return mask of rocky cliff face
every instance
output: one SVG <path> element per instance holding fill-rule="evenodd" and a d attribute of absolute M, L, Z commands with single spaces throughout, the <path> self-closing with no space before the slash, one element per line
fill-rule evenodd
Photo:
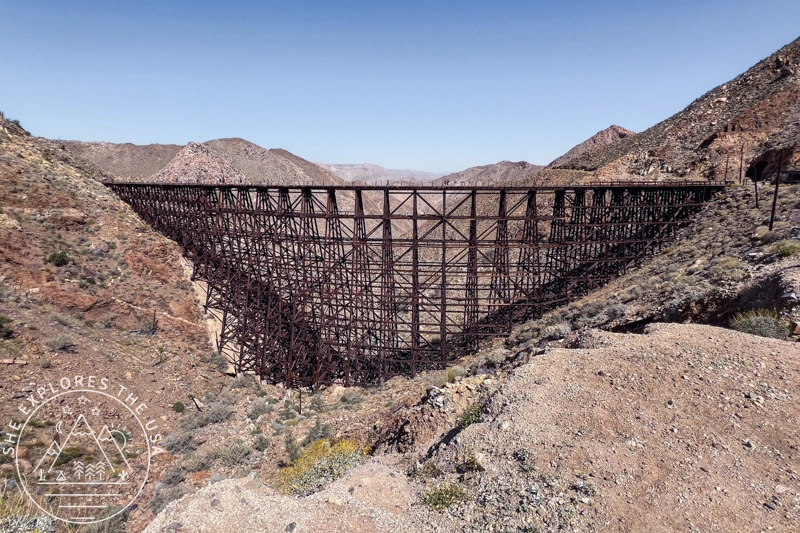
<path fill-rule="evenodd" d="M 602 149 L 589 151 L 575 158 L 556 164 L 553 168 L 590 172 L 595 177 L 631 176 L 653 178 L 724 178 L 724 168 L 735 166 L 737 172 L 740 155 L 747 162 L 758 157 L 767 150 L 779 148 L 797 150 L 800 118 L 800 38 L 781 49 L 732 80 L 713 89 L 693 102 L 684 110 L 639 134 L 625 138 Z"/>
<path fill-rule="evenodd" d="M 635 132 L 626 129 L 616 125 L 613 125 L 608 128 L 604 129 L 585 141 L 577 145 L 561 156 L 549 164 L 547 168 L 557 168 L 565 166 L 571 161 L 591 151 L 598 150 L 611 145 L 621 140 L 635 135 Z"/>

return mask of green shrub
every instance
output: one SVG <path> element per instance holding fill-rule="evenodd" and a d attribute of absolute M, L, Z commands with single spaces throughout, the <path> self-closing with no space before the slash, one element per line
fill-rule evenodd
<path fill-rule="evenodd" d="M 13 332 L 7 325 L 12 322 L 12 319 L 4 315 L 0 315 L 0 339 L 9 338 Z"/>
<path fill-rule="evenodd" d="M 217 455 L 224 466 L 232 467 L 240 464 L 243 462 L 251 455 L 252 451 L 241 439 L 236 439 L 234 442 L 219 451 Z"/>
<path fill-rule="evenodd" d="M 746 273 L 744 266 L 738 259 L 729 256 L 725 256 L 715 260 L 709 270 L 709 274 L 712 280 L 717 281 L 738 281 L 745 277 Z"/>
<path fill-rule="evenodd" d="M 541 334 L 543 338 L 548 339 L 558 339 L 566 337 L 572 330 L 571 324 L 567 322 L 559 322 L 559 323 L 548 326 L 542 330 Z"/>
<path fill-rule="evenodd" d="M 326 485 L 334 481 L 351 468 L 363 462 L 365 455 L 364 451 L 355 441 L 347 440 L 334 441 L 327 439 L 323 439 L 313 444 L 296 459 L 291 466 L 281 470 L 279 477 L 279 485 L 286 494 L 297 495 L 309 495 L 321 489 Z"/>
<path fill-rule="evenodd" d="M 439 477 L 445 474 L 439 467 L 435 459 L 430 458 L 422 463 L 418 463 L 410 470 L 409 474 L 412 478 L 425 480 Z"/>
<path fill-rule="evenodd" d="M 69 255 L 68 252 L 64 251 L 58 251 L 60 252 L 55 252 L 48 256 L 47 261 L 57 267 L 64 266 L 73 261 Z"/>
<path fill-rule="evenodd" d="M 48 348 L 54 351 L 68 351 L 76 346 L 75 342 L 69 337 L 64 335 L 60 335 L 56 337 L 47 341 L 46 344 Z"/>
<path fill-rule="evenodd" d="M 259 398 L 252 403 L 247 412 L 248 417 L 252 420 L 258 419 L 261 415 L 270 413 L 273 409 L 271 405 L 263 398 Z"/>
<path fill-rule="evenodd" d="M 790 333 L 788 324 L 781 316 L 779 312 L 763 309 L 757 309 L 737 314 L 731 321 L 730 325 L 732 329 L 742 332 L 765 337 L 780 339 L 785 339 Z"/>
<path fill-rule="evenodd" d="M 800 252 L 800 242 L 789 240 L 783 240 L 773 245 L 770 249 L 771 252 L 776 253 L 781 257 L 788 257 Z"/>
<path fill-rule="evenodd" d="M 447 372 L 447 381 L 451 383 L 455 381 L 456 378 L 462 376 L 466 374 L 466 372 L 464 368 L 460 366 L 456 366 L 448 369 Z"/>
<path fill-rule="evenodd" d="M 763 244 L 770 244 L 778 240 L 778 235 L 772 231 L 768 231 L 760 235 L 760 242 Z"/>
<path fill-rule="evenodd" d="M 290 461 L 293 462 L 297 460 L 301 455 L 302 449 L 297 443 L 294 438 L 292 430 L 289 430 L 284 437 L 284 447 Z"/>
<path fill-rule="evenodd" d="M 257 450 L 263 452 L 272 445 L 271 441 L 266 437 L 262 434 L 259 434 L 255 437 L 253 447 Z"/>
<path fill-rule="evenodd" d="M 98 521 L 88 524 L 81 529 L 82 533 L 125 533 L 129 531 L 126 522 L 131 511 L 130 509 L 124 509 L 118 505 L 110 505 L 102 510 L 97 516 Z"/>
<path fill-rule="evenodd" d="M 182 413 L 184 412 L 186 408 L 185 406 L 182 402 L 178 401 L 179 402 L 175 402 L 172 406 L 173 411 L 177 413 Z"/>
<path fill-rule="evenodd" d="M 476 402 L 465 409 L 458 419 L 458 425 L 463 428 L 465 428 L 475 423 L 479 423 L 481 421 L 484 408 L 484 404 L 480 402 Z"/>
<path fill-rule="evenodd" d="M 536 454 L 529 448 L 524 447 L 515 451 L 514 457 L 519 463 L 522 470 L 528 472 L 534 472 L 539 469 L 536 465 Z"/>
<path fill-rule="evenodd" d="M 430 489 L 423 494 L 423 500 L 432 510 L 442 510 L 450 506 L 463 500 L 466 494 L 464 488 L 459 484 L 455 482 L 449 482 Z"/>

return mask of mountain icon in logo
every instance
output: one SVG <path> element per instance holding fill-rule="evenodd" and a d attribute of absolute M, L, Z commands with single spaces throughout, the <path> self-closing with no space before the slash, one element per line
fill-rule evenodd
<path fill-rule="evenodd" d="M 75 421 L 67 435 L 60 444 L 54 439 L 34 469 L 41 483 L 43 479 L 47 482 L 51 482 L 51 475 L 60 473 L 57 468 L 70 460 L 75 455 L 95 459 L 88 465 L 80 461 L 81 468 L 74 470 L 65 476 L 68 481 L 86 481 L 88 472 L 91 472 L 91 480 L 99 482 L 121 476 L 124 471 L 126 478 L 131 474 L 131 467 L 122 449 L 127 445 L 127 438 L 124 433 L 118 430 L 110 430 L 105 423 L 99 431 L 94 430 L 84 415 L 80 414 Z M 121 435 L 122 444 L 121 446 L 114 434 Z"/>

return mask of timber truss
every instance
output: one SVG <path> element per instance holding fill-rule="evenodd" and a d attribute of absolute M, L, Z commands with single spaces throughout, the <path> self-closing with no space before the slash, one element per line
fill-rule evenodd
<path fill-rule="evenodd" d="M 444 367 L 456 348 L 473 346 L 480 338 L 510 333 L 511 325 L 598 288 L 676 238 L 677 233 L 724 184 L 713 182 L 617 183 L 563 187 L 456 187 L 222 186 L 122 183 L 107 184 L 150 225 L 179 244 L 194 267 L 193 278 L 206 283 L 206 309 L 218 310 L 222 325 L 218 343 L 238 372 L 253 372 L 267 380 L 294 388 L 332 383 L 373 384 L 397 374 L 414 375 L 423 369 Z"/>

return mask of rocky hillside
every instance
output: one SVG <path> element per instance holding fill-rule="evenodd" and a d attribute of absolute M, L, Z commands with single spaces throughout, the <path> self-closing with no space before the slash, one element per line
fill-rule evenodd
<path fill-rule="evenodd" d="M 128 144 L 92 143 L 73 141 L 60 141 L 61 145 L 96 166 L 115 180 L 124 181 L 152 181 L 168 183 L 282 184 L 290 185 L 307 184 L 320 184 L 339 185 L 345 183 L 334 174 L 285 150 L 279 149 L 268 150 L 242 139 L 218 139 L 201 143 L 190 143 L 183 147 L 175 145 L 152 145 L 140 146 Z"/>
<path fill-rule="evenodd" d="M 157 433 L 168 434 L 176 428 L 179 416 L 172 408 L 174 403 L 213 389 L 224 376 L 210 363 L 212 350 L 197 299 L 177 246 L 148 228 L 125 204 L 98 182 L 107 177 L 56 143 L 32 136 L 0 115 L 0 435 L 10 431 L 9 421 L 21 418 L 17 405 L 39 388 L 68 376 L 90 375 L 108 378 L 112 386 L 123 386 L 147 401 L 147 414 L 157 421 Z M 22 450 L 29 458 L 43 454 L 60 414 L 49 409 L 37 413 L 43 435 L 25 442 Z M 15 476 L 13 458 L 0 454 L 0 510 L 14 484 L 4 480 Z M 150 471 L 157 480 L 164 466 L 155 459 Z M 132 522 L 147 519 L 143 508 L 129 517 Z M 151 497 L 153 484 L 145 487 L 143 499 Z M 22 456 L 20 464 L 24 470 L 32 465 Z M 132 447 L 141 452 L 142 441 Z"/>
<path fill-rule="evenodd" d="M 571 161 L 589 152 L 609 146 L 621 140 L 635 135 L 636 133 L 616 125 L 612 125 L 572 148 L 567 152 L 549 164 L 547 168 L 556 168 L 565 166 Z"/>
<path fill-rule="evenodd" d="M 516 162 L 502 161 L 496 164 L 473 167 L 444 176 L 431 183 L 435 185 L 488 185 L 511 184 L 521 181 L 531 180 L 544 167 L 540 165 L 535 165 L 524 161 Z"/>
<path fill-rule="evenodd" d="M 57 141 L 68 150 L 93 163 L 108 174 L 119 177 L 123 179 L 142 180 L 154 175 L 165 167 L 176 155 L 180 150 L 182 146 L 157 144 L 143 145 L 136 145 L 128 143 L 118 144 L 103 142 Z"/>
<path fill-rule="evenodd" d="M 427 182 L 432 181 L 443 176 L 443 174 L 420 171 L 408 170 L 392 170 L 368 163 L 358 164 L 332 164 L 318 163 L 318 165 L 335 174 L 347 182 L 360 181 L 370 184 L 379 184 L 403 182 Z"/>
<path fill-rule="evenodd" d="M 552 168 L 587 172 L 593 177 L 631 176 L 653 178 L 708 178 L 721 179 L 725 177 L 725 166 L 729 167 L 729 178 L 738 173 L 738 163 L 742 151 L 746 164 L 770 150 L 787 148 L 797 152 L 800 129 L 800 38 L 776 52 L 736 78 L 709 91 L 680 112 L 639 134 L 625 138 L 602 149 L 587 152 L 576 158 L 557 164 Z"/>

